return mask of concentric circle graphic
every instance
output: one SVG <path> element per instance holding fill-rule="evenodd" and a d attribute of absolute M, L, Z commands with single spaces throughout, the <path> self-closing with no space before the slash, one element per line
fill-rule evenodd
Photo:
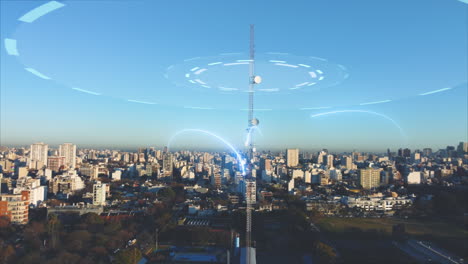
<path fill-rule="evenodd" d="M 114 90 L 97 90 L 86 85 L 71 85 L 61 80 L 60 74 L 41 67 L 24 64 L 24 70 L 43 81 L 56 83 L 68 89 L 91 96 L 108 97 L 128 103 L 159 107 L 172 107 L 201 110 L 247 110 L 246 100 L 249 81 L 248 77 L 249 57 L 247 53 L 223 53 L 217 55 L 202 57 L 196 57 L 177 62 L 159 73 L 162 81 L 165 77 L 171 86 L 158 85 L 151 92 L 127 93 L 133 89 L 129 86 L 127 92 L 120 94 Z M 424 90 L 411 95 L 384 94 L 380 97 L 347 102 L 342 101 L 337 103 L 333 100 L 318 97 L 324 93 L 343 87 L 350 74 L 345 66 L 321 58 L 309 56 L 301 56 L 279 52 L 266 52 L 255 55 L 255 73 L 262 77 L 262 81 L 255 86 L 255 111 L 294 110 L 312 111 L 326 109 L 339 109 L 357 106 L 372 106 L 376 104 L 385 104 L 410 98 L 417 98 L 458 89 L 466 89 L 466 81 L 454 85 Z M 64 2 L 49 1 L 23 14 L 18 20 L 24 27 L 53 12 L 60 12 L 69 5 Z M 22 54 L 18 47 L 19 40 L 13 37 L 6 37 L 4 41 L 5 50 L 8 55 L 17 57 L 19 62 L 23 61 Z"/>
<path fill-rule="evenodd" d="M 262 80 L 261 84 L 256 85 L 256 92 L 261 93 L 285 93 L 309 91 L 316 91 L 338 85 L 349 76 L 344 66 L 331 63 L 325 59 L 314 57 L 303 57 L 284 53 L 270 52 L 256 55 L 255 62 L 255 71 L 261 75 Z M 167 70 L 166 77 L 178 86 L 187 87 L 211 92 L 232 93 L 237 93 L 248 92 L 248 68 L 251 61 L 245 53 L 228 53 L 216 56 L 208 57 L 199 57 L 185 60 L 183 63 L 170 66 Z"/>

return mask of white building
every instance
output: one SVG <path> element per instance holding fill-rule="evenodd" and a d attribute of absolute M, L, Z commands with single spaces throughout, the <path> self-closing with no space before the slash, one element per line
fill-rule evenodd
<path fill-rule="evenodd" d="M 45 186 L 41 186 L 40 183 L 40 179 L 34 179 L 30 177 L 23 177 L 17 181 L 17 185 L 15 189 L 13 191 L 14 194 L 21 194 L 22 191 L 28 191 L 29 193 L 29 198 L 30 202 L 29 205 L 36 206 L 34 207 L 38 206 L 47 199 L 47 187 Z"/>
<path fill-rule="evenodd" d="M 386 211 L 395 210 L 400 208 L 405 205 L 412 204 L 413 200 L 409 198 L 401 197 L 360 197 L 356 198 L 352 197 L 343 197 L 342 202 L 350 208 L 355 208 L 353 207 L 359 208 L 366 211 Z"/>
<path fill-rule="evenodd" d="M 326 156 L 326 164 L 328 168 L 333 168 L 334 166 L 333 167 L 334 156 L 330 154 Z"/>
<path fill-rule="evenodd" d="M 417 171 L 415 172 L 410 172 L 407 177 L 407 183 L 410 184 L 421 184 L 421 172 Z"/>
<path fill-rule="evenodd" d="M 70 169 L 74 169 L 76 166 L 76 145 L 75 145 L 71 143 L 65 143 L 59 146 L 59 156 L 65 157 L 65 165 Z"/>
<path fill-rule="evenodd" d="M 47 164 L 48 150 L 48 145 L 41 142 L 37 143 L 35 143 L 31 145 L 30 154 L 30 168 L 39 169 L 38 166 L 44 166 Z"/>
<path fill-rule="evenodd" d="M 290 167 L 294 167 L 299 165 L 299 149 L 295 148 L 297 149 L 287 149 L 287 166 Z"/>
<path fill-rule="evenodd" d="M 330 179 L 331 179 L 335 181 L 341 181 L 342 179 L 342 175 L 341 170 L 337 169 L 331 169 L 329 173 L 330 177 Z"/>
<path fill-rule="evenodd" d="M 304 176 L 304 182 L 307 183 L 311 183 L 312 181 L 312 175 L 310 171 L 305 171 Z"/>
<path fill-rule="evenodd" d="M 304 171 L 303 171 L 300 169 L 296 169 L 292 171 L 292 179 L 296 179 L 296 178 L 300 179 L 304 179 Z"/>
<path fill-rule="evenodd" d="M 114 171 L 111 176 L 113 182 L 114 181 L 120 181 L 121 179 L 122 174 L 122 170 L 118 169 L 119 170 Z"/>
<path fill-rule="evenodd" d="M 97 181 L 93 186 L 93 205 L 104 206 L 106 203 L 106 194 L 107 184 L 102 183 L 99 181 Z"/>
<path fill-rule="evenodd" d="M 81 190 L 85 188 L 85 185 L 83 179 L 79 176 L 77 175 L 76 171 L 72 170 L 70 170 L 65 173 L 61 175 L 59 175 L 55 177 L 51 180 L 49 182 L 49 187 L 51 192 L 55 194 L 60 193 L 67 194 L 71 194 L 77 191 Z"/>
<path fill-rule="evenodd" d="M 294 188 L 294 179 L 291 179 L 288 183 L 288 192 L 291 192 Z"/>
<path fill-rule="evenodd" d="M 18 170 L 18 179 L 20 179 L 27 176 L 29 171 L 28 172 L 28 168 L 26 167 L 19 167 Z"/>

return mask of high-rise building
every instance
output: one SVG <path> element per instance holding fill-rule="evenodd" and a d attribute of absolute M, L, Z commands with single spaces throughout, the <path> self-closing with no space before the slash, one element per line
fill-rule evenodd
<path fill-rule="evenodd" d="M 76 166 L 76 145 L 75 145 L 71 143 L 65 143 L 59 146 L 59 156 L 61 156 L 65 158 L 65 165 L 70 169 L 74 169 Z"/>
<path fill-rule="evenodd" d="M 407 148 L 403 149 L 403 157 L 409 158 L 410 156 L 411 158 L 411 150 Z"/>
<path fill-rule="evenodd" d="M 221 174 L 218 172 L 212 172 L 210 179 L 212 187 L 213 185 L 214 187 L 219 189 L 221 186 Z"/>
<path fill-rule="evenodd" d="M 365 169 L 360 169 L 358 172 L 358 179 L 359 183 L 362 188 L 367 189 L 375 188 L 380 186 L 380 176 L 382 169 L 367 168 Z"/>
<path fill-rule="evenodd" d="M 0 215 L 8 218 L 11 223 L 20 224 L 28 224 L 29 215 L 28 217 L 29 210 L 29 203 L 30 205 L 29 192 L 27 191 L 21 191 L 21 194 L 4 194 L 0 195 Z"/>
<path fill-rule="evenodd" d="M 106 194 L 107 184 L 97 181 L 93 186 L 93 205 L 104 206 L 106 203 Z"/>
<path fill-rule="evenodd" d="M 334 156 L 330 154 L 329 153 L 326 157 L 326 164 L 328 168 L 333 168 L 333 166 Z"/>
<path fill-rule="evenodd" d="M 163 173 L 164 177 L 172 177 L 173 171 L 173 157 L 171 153 L 167 153 L 166 151 L 163 156 Z"/>
<path fill-rule="evenodd" d="M 287 149 L 287 166 L 290 167 L 295 167 L 299 165 L 299 149 L 295 148 L 297 149 Z"/>
<path fill-rule="evenodd" d="M 41 168 L 37 168 L 38 167 L 33 165 L 36 164 L 40 164 L 44 167 L 47 163 L 48 151 L 48 145 L 41 142 L 37 143 L 35 143 L 31 145 L 30 154 L 30 161 L 33 166 L 30 166 L 38 169 L 43 169 Z"/>
<path fill-rule="evenodd" d="M 331 179 L 335 181 L 341 181 L 342 179 L 342 177 L 341 170 L 337 169 L 331 169 L 330 172 L 330 179 Z"/>
<path fill-rule="evenodd" d="M 347 156 L 343 156 L 341 161 L 343 166 L 347 169 L 353 169 L 353 164 L 352 157 Z"/>
<path fill-rule="evenodd" d="M 322 151 L 320 151 L 317 157 L 317 163 L 319 164 L 323 164 L 325 162 L 326 152 Z"/>
<path fill-rule="evenodd" d="M 425 157 L 430 157 L 428 156 L 432 155 L 432 149 L 430 148 L 424 148 L 423 151 L 423 153 Z"/>
<path fill-rule="evenodd" d="M 455 147 L 453 146 L 447 146 L 446 148 L 447 156 L 450 157 L 454 157 L 456 156 Z"/>
<path fill-rule="evenodd" d="M 468 153 L 468 142 L 460 142 L 457 148 L 457 152 L 460 154 Z"/>

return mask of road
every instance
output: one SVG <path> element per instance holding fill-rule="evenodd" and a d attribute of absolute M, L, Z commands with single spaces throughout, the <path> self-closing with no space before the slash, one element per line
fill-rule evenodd
<path fill-rule="evenodd" d="M 463 260 L 441 249 L 436 247 L 428 242 L 425 241 L 409 240 L 405 242 L 398 242 L 394 241 L 393 244 L 398 248 L 415 259 L 422 263 L 430 262 L 434 262 L 444 264 L 461 264 L 465 263 Z"/>

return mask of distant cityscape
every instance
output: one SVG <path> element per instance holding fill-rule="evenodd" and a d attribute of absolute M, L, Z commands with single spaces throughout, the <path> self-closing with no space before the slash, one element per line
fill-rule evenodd
<path fill-rule="evenodd" d="M 258 215 L 269 216 L 298 209 L 304 217 L 308 231 L 320 233 L 322 218 L 397 218 L 420 217 L 429 213 L 419 208 L 437 196 L 440 188 L 455 190 L 466 187 L 468 180 L 468 141 L 437 150 L 426 148 L 421 150 L 399 149 L 395 151 L 387 150 L 386 154 L 356 153 L 332 153 L 326 149 L 316 152 L 302 152 L 297 147 L 274 153 L 267 151 L 255 152 L 251 161 L 251 177 L 246 178 L 242 171 L 246 160 L 228 152 L 171 151 L 167 149 L 139 148 L 133 152 L 103 149 L 82 149 L 70 142 L 51 149 L 46 143 L 38 142 L 28 148 L 0 147 L 0 177 L 1 181 L 0 216 L 12 224 L 23 226 L 39 221 L 50 222 L 51 214 L 64 224 L 74 215 L 80 216 L 93 214 L 106 221 L 112 222 L 153 215 L 159 210 L 164 211 L 164 220 L 159 216 L 151 226 L 151 236 L 146 231 L 136 230 L 112 245 L 106 245 L 105 259 L 123 258 L 118 252 L 138 251 L 139 261 L 155 259 L 184 263 L 194 255 L 180 247 L 176 234 L 205 228 L 207 232 L 220 232 L 203 242 L 193 232 L 191 245 L 214 245 L 214 249 L 196 255 L 204 261 L 213 260 L 216 264 L 239 260 L 243 246 L 240 238 L 244 235 L 239 225 L 243 222 L 234 220 L 245 208 L 245 202 L 249 197 L 253 204 L 254 220 Z M 417 260 L 435 259 L 443 263 L 449 259 L 460 259 L 433 245 L 430 253 L 425 248 L 432 242 L 408 242 L 394 242 L 396 248 Z M 40 250 L 58 248 L 54 229 L 41 236 Z M 5 246 L 25 247 L 19 242 L 28 238 L 20 232 L 4 242 Z M 262 257 L 261 248 L 269 244 L 257 232 L 252 239 L 257 242 L 258 258 Z M 329 257 L 337 258 L 339 250 L 333 247 Z M 403 225 L 394 225 L 393 235 L 398 235 L 398 229 Z M 168 255 L 162 254 L 161 247 L 173 252 Z M 23 251 L 17 249 L 16 254 L 19 259 Z M 40 213 L 50 216 L 41 220 Z M 163 203 L 166 210 L 158 209 Z M 275 225 L 274 220 L 266 225 Z"/>

